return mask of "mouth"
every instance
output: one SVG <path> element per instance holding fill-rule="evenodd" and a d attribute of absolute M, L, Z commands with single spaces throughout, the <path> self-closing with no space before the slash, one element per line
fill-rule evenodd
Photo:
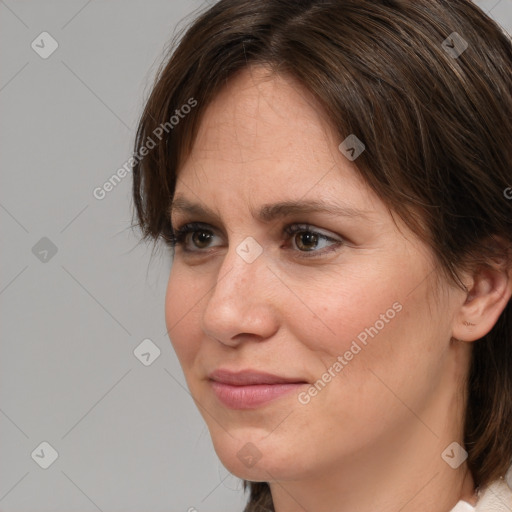
<path fill-rule="evenodd" d="M 212 372 L 208 375 L 209 382 L 214 393 L 220 402 L 225 406 L 232 409 L 254 409 L 259 407 L 294 391 L 298 391 L 303 386 L 308 385 L 308 382 L 300 378 L 292 378 L 280 376 L 268 373 L 251 370 L 240 371 L 236 372 L 224 369 L 219 369 Z"/>

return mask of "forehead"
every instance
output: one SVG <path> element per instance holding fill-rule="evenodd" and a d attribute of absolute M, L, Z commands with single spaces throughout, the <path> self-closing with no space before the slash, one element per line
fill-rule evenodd
<path fill-rule="evenodd" d="M 176 196 L 183 196 L 196 203 L 206 203 L 216 210 L 220 201 L 234 208 L 256 208 L 269 203 L 304 200 L 340 202 L 347 206 L 366 211 L 374 210 L 379 201 L 360 176 L 354 163 L 345 158 L 338 149 L 339 137 L 324 116 L 317 100 L 297 82 L 287 76 L 274 75 L 266 67 L 246 68 L 233 77 L 205 109 L 192 151 L 178 173 Z"/>
<path fill-rule="evenodd" d="M 266 67 L 260 66 L 251 66 L 243 69 L 230 78 L 211 103 L 206 107 L 193 149 L 196 156 L 210 155 L 216 151 L 237 161 L 243 160 L 246 153 L 261 151 L 285 155 L 289 152 L 295 153 L 300 149 L 300 154 L 307 152 L 313 157 L 319 153 L 331 154 L 332 145 L 337 138 L 322 110 L 319 103 L 310 92 L 290 76 L 276 74 Z M 320 139 L 325 142 L 319 145 Z"/>

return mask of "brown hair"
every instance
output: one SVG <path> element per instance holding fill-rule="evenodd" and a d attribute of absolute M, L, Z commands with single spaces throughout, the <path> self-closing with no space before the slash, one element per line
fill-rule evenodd
<path fill-rule="evenodd" d="M 222 0 L 201 13 L 161 64 L 137 130 L 133 171 L 133 198 L 142 239 L 166 240 L 174 234 L 167 212 L 175 190 L 177 171 L 191 149 L 203 111 L 233 74 L 249 65 L 267 65 L 276 73 L 293 77 L 319 100 L 340 141 L 354 133 L 367 147 L 357 160 L 358 172 L 381 199 L 431 247 L 442 273 L 464 289 L 457 272 L 501 258 L 511 268 L 512 222 L 510 193 L 512 181 L 512 43 L 498 25 L 468 0 Z M 464 441 L 469 455 L 467 463 L 477 486 L 483 486 L 504 474 L 512 461 L 512 304 L 510 300 L 492 330 L 474 345 L 468 381 Z M 268 483 L 243 483 L 251 490 L 246 512 L 273 511 Z M 171 126 L 169 118 L 192 100 L 198 103 Z M 140 149 L 157 137 L 156 147 L 139 159 Z M 159 128 L 166 123 L 165 137 L 160 140 Z"/>

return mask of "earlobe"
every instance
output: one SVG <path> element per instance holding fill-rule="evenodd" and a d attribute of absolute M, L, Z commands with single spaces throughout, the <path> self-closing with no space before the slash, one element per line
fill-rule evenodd
<path fill-rule="evenodd" d="M 481 268 L 473 274 L 471 282 L 466 286 L 467 292 L 464 302 L 455 316 L 452 333 L 452 337 L 461 341 L 470 342 L 480 339 L 490 332 L 507 305 L 512 295 L 512 284 L 511 271 L 501 268 Z"/>

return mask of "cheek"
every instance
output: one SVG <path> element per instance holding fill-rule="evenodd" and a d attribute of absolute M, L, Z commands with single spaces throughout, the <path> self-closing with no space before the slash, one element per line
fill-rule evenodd
<path fill-rule="evenodd" d="M 305 304 L 313 304 L 315 314 L 306 310 L 302 313 L 289 307 L 288 325 L 293 326 L 293 334 L 307 351 L 301 355 L 311 362 L 312 378 L 316 383 L 320 379 L 318 395 L 325 395 L 318 402 L 333 400 L 332 411 L 339 410 L 340 399 L 345 405 L 345 411 L 355 411 L 363 407 L 362 414 L 368 413 L 368 419 L 385 411 L 390 402 L 396 402 L 393 392 L 400 393 L 414 401 L 422 398 L 417 396 L 421 387 L 429 389 L 428 381 L 439 371 L 439 360 L 442 356 L 442 323 L 438 317 L 433 318 L 426 302 L 425 287 L 420 287 L 412 293 L 414 286 L 410 283 L 421 282 L 421 278 L 411 279 L 395 271 L 394 275 L 370 279 L 356 279 L 352 276 L 342 280 L 318 283 L 315 289 L 303 290 L 302 298 Z M 416 274 L 422 275 L 421 268 Z"/>
<path fill-rule="evenodd" d="M 188 279 L 173 266 L 171 270 L 167 286 L 165 301 L 165 321 L 168 335 L 181 365 L 185 373 L 191 365 L 199 349 L 199 339 L 196 335 L 199 322 L 199 310 L 201 302 L 199 302 L 201 295 L 200 291 L 195 289 L 193 280 Z"/>
<path fill-rule="evenodd" d="M 313 286 L 299 288 L 299 282 L 294 287 L 301 303 L 297 302 L 296 307 L 285 307 L 286 323 L 294 332 L 294 334 L 309 350 L 324 354 L 332 359 L 343 355 L 353 347 L 353 352 L 358 352 L 357 346 L 352 347 L 354 341 L 363 349 L 375 340 L 385 337 L 403 323 L 406 310 L 404 302 L 407 293 L 402 290 L 394 278 L 373 275 L 369 268 L 365 275 L 347 274 L 343 276 L 326 274 L 322 279 L 317 279 Z M 355 358 L 355 354 L 346 354 L 349 359 Z"/>

